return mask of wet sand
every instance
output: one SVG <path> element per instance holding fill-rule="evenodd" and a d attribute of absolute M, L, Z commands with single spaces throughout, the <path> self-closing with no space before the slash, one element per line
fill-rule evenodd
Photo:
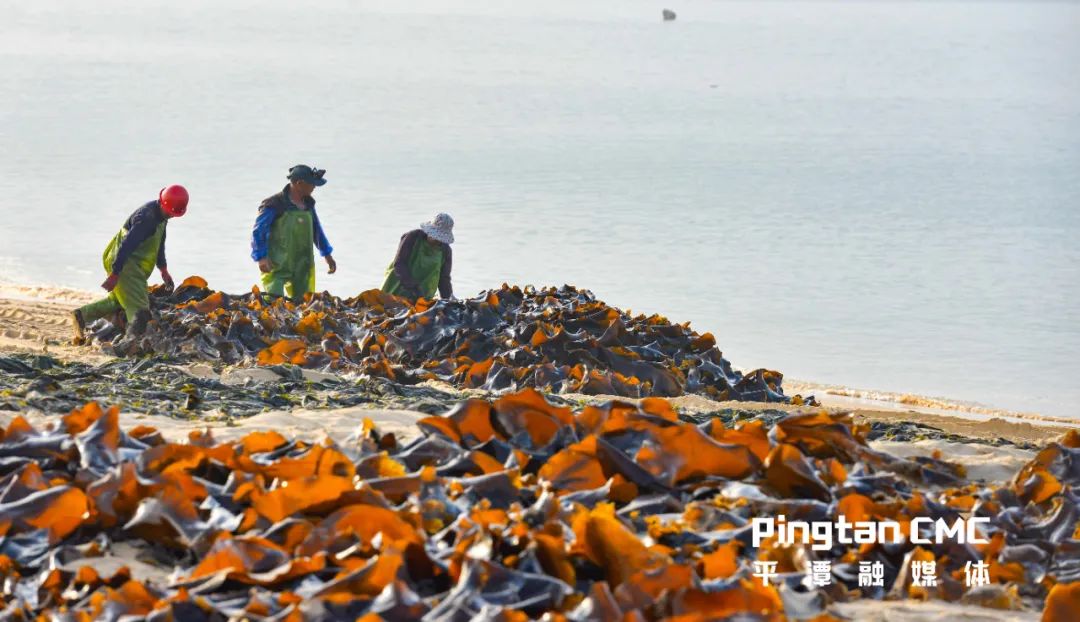
<path fill-rule="evenodd" d="M 69 289 L 13 286 L 0 284 L 0 352 L 24 352 L 47 353 L 61 360 L 95 363 L 107 361 L 110 357 L 93 348 L 72 346 L 71 341 L 72 333 L 70 313 L 76 308 L 96 299 L 93 293 Z"/>

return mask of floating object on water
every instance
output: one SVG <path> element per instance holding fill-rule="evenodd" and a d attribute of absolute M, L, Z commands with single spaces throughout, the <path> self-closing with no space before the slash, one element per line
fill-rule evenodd
<path fill-rule="evenodd" d="M 1069 620 L 1077 601 L 1080 499 L 1080 435 L 1074 432 L 1046 447 L 1008 483 L 991 487 L 967 480 L 957 466 L 932 458 L 908 460 L 872 450 L 848 415 L 809 413 L 782 418 L 770 429 L 757 420 L 733 429 L 681 421 L 666 400 L 614 401 L 573 411 L 528 390 L 491 400 L 466 400 L 447 413 L 419 421 L 423 436 L 403 446 L 366 420 L 347 442 L 308 444 L 269 430 L 221 444 L 208 432 L 192 433 L 187 444 L 168 443 L 152 428 L 119 429 L 118 410 L 87 403 L 40 431 L 18 416 L 0 434 L 0 611 L 14 619 L 146 616 L 148 620 L 214 620 L 240 616 L 280 620 L 354 620 L 370 613 L 388 619 L 525 619 L 662 619 L 692 613 L 712 619 L 730 616 L 829 620 L 824 603 L 871 598 L 937 598 L 996 606 L 1047 607 L 1049 621 Z M 748 524 L 754 517 L 786 515 L 789 520 L 935 520 L 962 514 L 990 519 L 986 544 L 843 544 L 816 551 L 800 544 L 780 546 L 772 536 L 754 545 Z M 119 542 L 176 571 L 168 581 L 138 581 L 127 568 L 99 573 L 94 563 Z M 793 590 L 805 577 L 809 558 L 833 563 L 830 586 Z M 936 562 L 938 586 L 913 586 L 906 568 L 911 561 Z M 989 565 L 989 586 L 968 589 L 958 577 L 969 561 Z M 882 587 L 859 587 L 855 570 L 865 561 L 884 566 Z M 754 561 L 777 562 L 778 574 L 769 586 L 751 576 Z"/>
<path fill-rule="evenodd" d="M 672 10 L 668 9 L 663 9 L 662 13 L 662 17 L 664 21 L 674 21 L 677 17 L 676 13 Z"/>
<path fill-rule="evenodd" d="M 570 287 L 537 289 L 505 286 L 468 299 L 411 302 L 373 289 L 345 300 L 325 293 L 308 295 L 302 304 L 253 292 L 238 297 L 210 290 L 203 278 L 191 277 L 172 292 L 156 287 L 150 295 L 157 317 L 142 337 L 109 342 L 105 349 L 120 355 L 164 355 L 244 365 L 294 364 L 305 368 L 347 371 L 382 377 L 407 385 L 435 379 L 463 388 L 512 391 L 530 387 L 554 393 L 578 393 L 638 397 L 671 397 L 693 392 L 719 400 L 802 402 L 803 398 L 783 395 L 781 373 L 760 368 L 744 375 L 723 358 L 711 333 L 698 334 L 686 324 L 675 324 L 658 315 L 631 315 L 595 299 L 590 292 Z"/>

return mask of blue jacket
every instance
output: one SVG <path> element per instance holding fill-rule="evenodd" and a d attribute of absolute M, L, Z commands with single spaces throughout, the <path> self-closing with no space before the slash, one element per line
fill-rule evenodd
<path fill-rule="evenodd" d="M 157 256 L 156 264 L 159 269 L 166 267 L 165 248 L 165 241 L 167 231 L 167 221 L 161 211 L 159 201 L 155 200 L 145 204 L 132 213 L 123 226 L 125 234 L 116 253 L 111 269 L 111 273 L 119 275 L 125 264 L 135 250 L 147 239 L 154 235 L 158 225 L 162 222 L 166 221 L 166 229 L 163 231 Z"/>
<path fill-rule="evenodd" d="M 287 211 L 300 209 L 292 202 L 289 196 L 289 187 L 287 184 L 283 191 L 263 200 L 259 207 L 259 211 L 254 225 L 251 244 L 251 256 L 254 261 L 259 261 L 268 255 L 269 238 L 272 225 L 279 216 Z M 313 223 L 313 242 L 321 256 L 325 257 L 332 254 L 333 250 L 324 233 L 315 209 L 315 200 L 310 197 L 306 197 L 305 202 L 312 215 Z"/>

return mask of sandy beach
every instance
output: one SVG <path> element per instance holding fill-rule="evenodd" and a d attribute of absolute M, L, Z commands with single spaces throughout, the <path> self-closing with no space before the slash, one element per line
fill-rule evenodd
<path fill-rule="evenodd" d="M 868 392 L 798 381 L 786 385 L 789 394 L 813 395 L 828 412 L 851 412 L 857 424 L 910 422 L 965 439 L 1033 445 L 1043 445 L 1080 426 L 1080 420 L 1075 422 L 1029 414 L 1001 411 L 934 398 L 894 395 L 879 399 L 852 397 Z M 212 417 L 187 419 L 144 413 L 126 407 L 121 414 L 121 426 L 148 425 L 158 428 L 170 440 L 182 441 L 193 431 L 211 428 L 220 440 L 236 439 L 251 431 L 274 429 L 294 437 L 314 441 L 326 437 L 340 442 L 355 430 L 364 417 L 370 418 L 381 428 L 408 440 L 420 434 L 414 423 L 426 414 L 417 411 L 364 408 L 270 410 L 250 417 L 230 419 L 227 424 Z M 96 348 L 70 345 L 70 311 L 78 305 L 94 299 L 93 293 L 61 288 L 13 286 L 0 286 L 0 352 L 45 353 L 60 360 L 99 364 L 113 359 Z M 990 481 L 1004 481 L 1035 454 L 1032 450 L 934 438 L 921 440 L 875 441 L 875 445 L 904 456 L 932 456 L 938 451 L 954 456 Z M 713 412 L 734 408 L 744 411 L 801 412 L 807 408 L 788 404 L 748 402 L 718 402 L 695 394 L 669 399 L 678 410 L 687 414 Z M 221 380 L 228 384 L 271 382 L 278 377 L 268 370 L 227 368 L 217 371 L 205 364 L 191 364 L 182 369 L 191 376 Z M 563 394 L 566 399 L 589 403 L 602 403 L 611 399 L 628 399 L 614 396 Z M 443 383 L 429 382 L 431 387 L 464 397 L 484 397 L 484 391 L 459 391 Z M 32 423 L 45 422 L 51 413 L 32 412 L 26 415 Z M 6 425 L 14 413 L 0 412 L 0 426 Z M 325 375 L 305 370 L 306 377 L 316 379 Z"/>
<path fill-rule="evenodd" d="M 853 413 L 855 424 L 884 425 L 888 435 L 870 442 L 870 447 L 901 458 L 942 457 L 964 466 L 971 481 L 1000 485 L 1010 481 L 1035 455 L 1035 449 L 1079 427 L 1080 423 L 952 403 L 945 400 L 896 395 L 867 398 L 869 392 L 797 382 L 785 383 L 788 394 L 814 395 L 827 413 Z M 167 442 L 184 443 L 193 434 L 209 431 L 218 442 L 239 440 L 251 432 L 275 431 L 287 437 L 318 443 L 328 439 L 340 444 L 348 443 L 367 418 L 384 434 L 393 433 L 399 442 L 407 442 L 421 435 L 417 423 L 430 413 L 370 404 L 343 408 L 270 408 L 248 417 L 220 417 L 211 412 L 184 418 L 146 412 L 124 404 L 118 419 L 121 430 L 147 425 L 158 429 Z M 114 359 L 94 347 L 77 347 L 70 344 L 69 314 L 74 307 L 94 298 L 93 293 L 62 289 L 4 286 L 0 292 L 0 353 L 45 354 L 59 361 L 99 365 Z M 977 602 L 905 602 L 860 602 L 836 603 L 828 611 L 840 619 L 873 620 L 882 622 L 936 620 L 946 617 L 969 622 L 985 620 L 1039 620 L 1038 611 L 1001 611 L 979 607 Z M 807 411 L 809 407 L 775 403 L 719 402 L 695 394 L 668 399 L 670 404 L 683 416 L 732 411 L 747 417 L 757 413 L 776 416 Z M 179 364 L 176 373 L 219 381 L 224 385 L 247 387 L 276 382 L 280 379 L 272 370 L 258 368 L 213 367 L 203 363 Z M 121 565 L 128 565 L 137 578 L 164 580 L 167 570 L 147 562 L 138 550 L 118 543 L 109 553 L 90 562 L 103 576 Z M 23 416 L 34 428 L 49 428 L 59 413 L 30 409 L 19 412 L 0 411 L 0 427 L 7 427 L 16 416 Z M 482 391 L 457 389 L 443 383 L 427 382 L 427 388 L 457 397 L 491 397 Z M 613 396 L 564 394 L 558 398 L 577 404 L 603 404 Z M 335 378 L 326 373 L 304 370 L 304 379 L 315 382 Z"/>
<path fill-rule="evenodd" d="M 4 7 L 2 129 L 10 157 L 0 173 L 5 221 L 0 228 L 0 621 L 217 622 L 923 622 L 1080 622 L 1080 288 L 1080 209 L 1080 2 L 687 2 L 662 6 L 645 0 L 257 3 L 38 0 Z"/>
<path fill-rule="evenodd" d="M 876 392 L 784 379 L 787 394 L 813 395 L 827 409 L 837 412 L 852 412 L 859 422 L 885 422 L 906 421 L 934 427 L 944 432 L 977 439 L 993 440 L 1002 438 L 1016 442 L 1040 444 L 1059 437 L 1070 429 L 1080 427 L 1080 419 L 1072 421 L 1026 413 L 1005 411 L 929 397 Z M 60 360 L 93 363 L 108 361 L 111 357 L 94 348 L 71 345 L 70 312 L 79 305 L 95 299 L 96 293 L 63 288 L 0 285 L 0 352 L 46 353 Z M 695 394 L 672 399 L 673 404 L 688 412 L 709 412 L 737 406 L 741 409 L 771 409 L 793 412 L 800 410 L 798 406 L 749 402 L 717 402 Z M 289 428 L 304 434 L 315 434 L 321 429 L 334 434 L 341 432 L 341 428 L 326 423 L 325 412 L 294 411 L 288 414 L 296 422 Z M 199 422 L 183 422 L 157 417 L 153 422 L 169 434 L 176 425 L 180 434 L 199 426 Z M 239 422 L 234 430 L 254 429 L 273 423 L 269 414 Z M 200 365 L 193 373 L 221 376 L 221 373 Z M 604 401 L 606 396 L 575 396 L 589 401 Z M 382 421 L 383 414 L 371 414 L 377 422 Z M 340 415 L 344 423 L 352 413 Z M 387 415 L 389 423 L 395 423 L 394 415 Z M 272 378 L 265 371 L 261 378 Z M 259 377 L 259 370 L 254 370 L 254 377 Z"/>

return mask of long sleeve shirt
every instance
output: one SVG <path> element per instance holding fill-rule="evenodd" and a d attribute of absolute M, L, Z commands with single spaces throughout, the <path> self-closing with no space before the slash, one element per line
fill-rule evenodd
<path fill-rule="evenodd" d="M 422 230 L 417 229 L 408 232 L 402 236 L 393 262 L 394 271 L 404 288 L 408 290 L 417 290 L 419 286 L 410 269 L 409 262 L 416 243 L 427 243 L 428 237 Z M 443 253 L 443 261 L 440 273 L 439 286 L 440 298 L 447 299 L 453 296 L 451 279 L 452 261 L 452 250 L 450 246 L 440 242 L 439 244 Z"/>
<path fill-rule="evenodd" d="M 159 201 L 155 200 L 145 204 L 132 213 L 123 226 L 126 233 L 117 251 L 111 270 L 112 274 L 119 274 L 132 254 L 144 241 L 153 236 L 159 224 L 167 220 L 161 211 Z M 165 249 L 165 244 L 167 229 L 167 223 L 158 249 L 156 264 L 159 269 L 167 267 Z"/>
<path fill-rule="evenodd" d="M 282 213 L 291 210 L 299 209 L 292 201 L 289 195 L 289 187 L 287 184 L 282 192 L 267 198 L 260 204 L 258 214 L 253 229 L 251 245 L 251 256 L 254 261 L 259 261 L 267 256 L 269 251 L 269 239 L 272 226 L 274 222 Z M 325 234 L 315 209 L 315 201 L 311 196 L 305 199 L 306 208 L 311 211 L 313 223 L 313 243 L 322 257 L 331 256 L 333 249 Z"/>

